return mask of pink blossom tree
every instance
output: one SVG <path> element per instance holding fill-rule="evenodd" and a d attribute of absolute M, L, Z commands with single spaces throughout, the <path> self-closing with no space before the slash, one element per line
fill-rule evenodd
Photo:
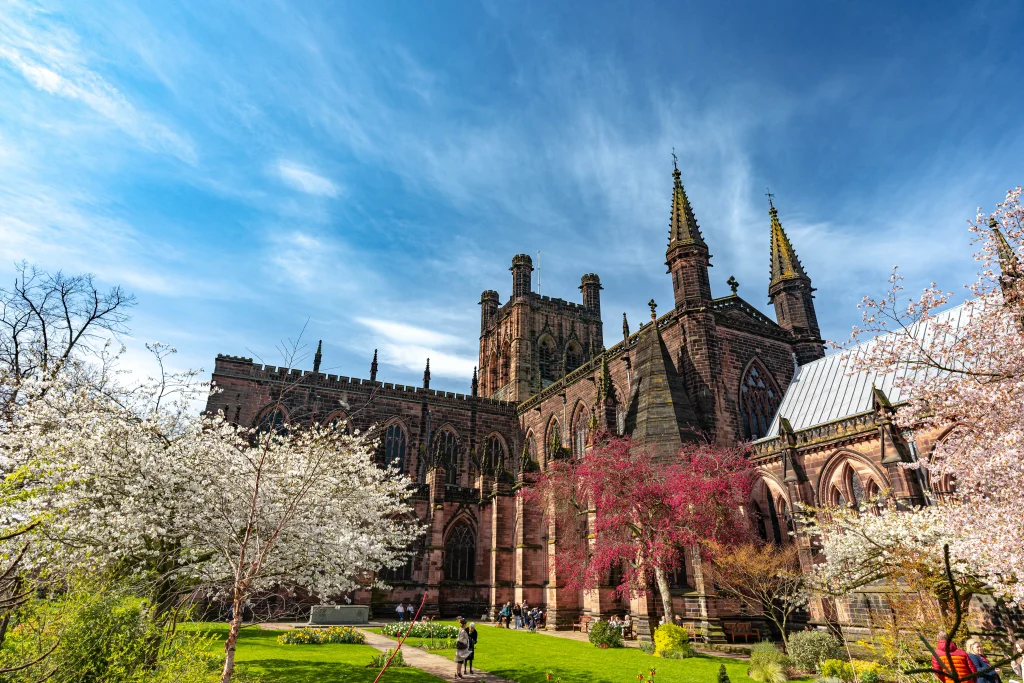
<path fill-rule="evenodd" d="M 976 280 L 964 287 L 969 297 L 955 316 L 945 310 L 954 295 L 932 284 L 917 298 L 906 299 L 901 276 L 894 270 L 887 295 L 879 299 L 867 297 L 862 301 L 863 324 L 854 330 L 854 338 L 887 333 L 885 338 L 857 349 L 857 370 L 892 374 L 903 401 L 895 417 L 902 428 L 933 430 L 943 435 L 928 458 L 912 466 L 928 468 L 933 478 L 953 477 L 956 485 L 951 497 L 929 523 L 944 523 L 952 555 L 970 565 L 1000 593 L 1024 605 L 1024 423 L 1020 408 L 1024 403 L 1024 276 L 1020 260 L 1024 243 L 1024 211 L 1018 186 L 988 215 L 980 213 L 968 225 L 978 249 L 974 256 L 979 268 Z"/>
<path fill-rule="evenodd" d="M 697 546 L 706 556 L 714 546 L 749 538 L 750 527 L 742 508 L 748 501 L 755 474 L 742 446 L 720 447 L 704 443 L 687 445 L 669 462 L 655 459 L 649 451 L 625 438 L 599 437 L 594 447 L 582 458 L 553 461 L 535 479 L 524 495 L 533 497 L 553 515 L 559 533 L 554 562 L 560 584 L 570 589 L 588 591 L 601 584 L 612 570 L 621 570 L 620 595 L 633 596 L 644 594 L 653 581 L 663 601 L 667 621 L 674 618 L 668 575 L 678 567 L 685 549 Z"/>

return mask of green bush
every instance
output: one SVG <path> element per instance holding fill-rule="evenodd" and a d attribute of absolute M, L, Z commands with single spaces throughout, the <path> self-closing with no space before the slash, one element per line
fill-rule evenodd
<path fill-rule="evenodd" d="M 817 670 L 821 663 L 829 659 L 845 659 L 844 650 L 841 642 L 833 635 L 825 631 L 802 631 L 791 634 L 788 639 L 787 648 L 796 668 L 807 671 Z"/>
<path fill-rule="evenodd" d="M 652 641 L 643 640 L 639 642 L 639 648 L 643 652 L 649 655 L 653 655 L 655 651 L 655 647 Z"/>
<path fill-rule="evenodd" d="M 723 663 L 720 667 L 718 674 L 717 683 L 732 683 L 729 677 L 724 664 Z"/>
<path fill-rule="evenodd" d="M 591 625 L 588 637 L 590 642 L 596 647 L 606 646 L 604 647 L 618 648 L 623 646 L 621 629 L 612 627 L 605 621 L 597 621 Z"/>
<path fill-rule="evenodd" d="M 879 683 L 880 677 L 880 673 L 876 670 L 866 670 L 861 674 L 860 679 L 860 683 Z"/>
<path fill-rule="evenodd" d="M 287 631 L 277 638 L 277 642 L 281 644 L 365 644 L 365 635 L 356 628 L 349 626 L 333 626 L 326 628 L 298 628 Z"/>
<path fill-rule="evenodd" d="M 101 588 L 92 590 L 84 586 L 48 600 L 35 600 L 22 607 L 14 616 L 0 654 L 0 667 L 14 667 L 32 660 L 55 645 L 54 651 L 39 664 L 3 675 L 3 683 L 19 683 L 39 680 L 49 671 L 55 669 L 59 672 L 54 679 L 66 683 L 204 683 L 220 665 L 220 658 L 210 654 L 212 638 L 193 631 L 180 630 L 173 634 L 166 633 L 152 619 L 148 608 L 142 601 L 119 589 Z"/>
<path fill-rule="evenodd" d="M 655 655 L 665 658 L 681 659 L 693 656 L 693 651 L 689 639 L 689 634 L 686 629 L 674 624 L 663 624 L 656 629 L 654 635 Z"/>
<path fill-rule="evenodd" d="M 428 622 L 418 622 L 413 625 L 406 623 L 388 623 L 381 628 L 381 632 L 389 637 L 398 638 L 408 631 L 408 637 L 417 638 L 456 638 L 458 634 L 458 626 Z"/>
<path fill-rule="evenodd" d="M 388 649 L 375 656 L 367 666 L 367 668 L 375 668 L 379 669 L 384 667 L 392 653 L 392 649 Z M 404 656 L 402 650 L 398 650 L 391 662 L 389 668 L 400 667 L 405 667 L 409 666 L 404 660 Z"/>

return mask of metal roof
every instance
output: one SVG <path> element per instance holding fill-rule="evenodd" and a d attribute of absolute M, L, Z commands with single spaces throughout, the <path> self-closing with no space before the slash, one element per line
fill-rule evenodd
<path fill-rule="evenodd" d="M 794 430 L 800 430 L 846 418 L 872 409 L 872 385 L 882 390 L 893 405 L 904 400 L 903 392 L 894 384 L 897 377 L 905 377 L 909 374 L 931 372 L 925 369 L 901 366 L 891 373 L 853 372 L 853 361 L 875 345 L 882 343 L 894 333 L 888 333 L 801 366 L 786 391 L 765 439 L 769 440 L 779 434 L 779 417 L 788 419 Z M 935 315 L 934 319 L 957 329 L 970 317 L 962 304 Z M 934 325 L 923 323 L 910 328 L 914 335 L 926 339 L 934 333 Z"/>

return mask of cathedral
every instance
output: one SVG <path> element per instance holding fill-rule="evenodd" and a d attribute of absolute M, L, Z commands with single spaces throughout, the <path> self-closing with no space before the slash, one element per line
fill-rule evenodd
<path fill-rule="evenodd" d="M 711 255 L 676 167 L 672 174 L 670 226 L 665 260 L 675 299 L 660 308 L 650 301 L 651 318 L 632 331 L 623 314 L 620 338 L 607 338 L 602 319 L 600 278 L 591 272 L 580 277 L 580 303 L 534 293 L 531 257 L 522 253 L 511 258 L 511 290 L 504 300 L 497 289 L 484 290 L 480 299 L 479 373 L 474 375 L 468 395 L 430 389 L 429 360 L 420 387 L 378 382 L 376 351 L 366 379 L 320 373 L 320 348 L 310 370 L 259 365 L 250 358 L 218 354 L 212 379 L 221 392 L 212 394 L 206 409 L 248 426 L 343 420 L 351 429 L 378 429 L 382 459 L 398 466 L 416 483 L 411 504 L 427 528 L 407 566 L 381 574 L 392 590 L 367 589 L 355 597 L 381 615 L 390 615 L 398 601 L 417 604 L 425 594 L 428 614 L 491 616 L 508 600 L 545 608 L 548 628 L 568 628 L 583 615 L 633 614 L 643 635 L 663 610 L 655 590 L 643 598 L 619 599 L 612 583 L 581 594 L 560 587 L 551 559 L 557 548 L 556 532 L 542 513 L 515 494 L 525 475 L 558 457 L 582 456 L 596 430 L 628 435 L 663 458 L 673 458 L 684 441 L 704 436 L 721 441 L 751 441 L 762 479 L 755 488 L 749 513 L 764 540 L 790 544 L 794 503 L 853 502 L 875 490 L 894 490 L 901 501 L 925 502 L 932 486 L 898 465 L 921 456 L 935 440 L 917 442 L 893 429 L 884 385 L 871 386 L 844 375 L 844 354 L 825 356 L 814 307 L 813 288 L 770 200 L 765 228 L 770 234 L 770 277 L 766 291 L 775 310 L 774 321 L 741 298 L 732 277 L 728 295 L 713 296 L 708 273 Z M 674 611 L 718 640 L 739 623 L 753 622 L 767 634 L 759 615 L 743 613 L 734 602 L 716 597 L 695 552 L 671 576 Z M 811 604 L 811 623 L 837 622 L 854 629 L 870 620 L 872 595 L 862 604 Z M 809 546 L 801 548 L 801 562 L 809 569 L 814 559 Z"/>

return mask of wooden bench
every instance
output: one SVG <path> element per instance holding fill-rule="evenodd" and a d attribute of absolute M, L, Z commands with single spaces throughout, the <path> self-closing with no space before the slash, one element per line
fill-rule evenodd
<path fill-rule="evenodd" d="M 748 622 L 725 622 L 723 626 L 724 633 L 731 638 L 733 643 L 737 643 L 737 638 L 744 637 L 744 642 L 748 642 L 751 637 L 760 640 L 760 632 Z"/>
<path fill-rule="evenodd" d="M 581 615 L 580 620 L 572 625 L 572 631 L 578 630 L 582 633 L 586 633 L 588 631 L 589 625 L 591 621 L 591 616 Z"/>

